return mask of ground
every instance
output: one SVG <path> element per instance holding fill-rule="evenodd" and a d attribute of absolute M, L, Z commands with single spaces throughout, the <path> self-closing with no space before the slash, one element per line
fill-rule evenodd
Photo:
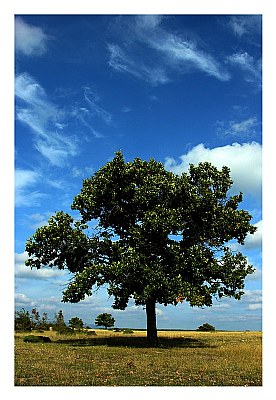
<path fill-rule="evenodd" d="M 51 337 L 52 343 L 25 343 L 22 338 L 28 334 L 19 333 L 15 334 L 15 386 L 159 386 L 262 386 L 262 332 L 206 332 L 184 331 L 159 331 L 160 348 L 146 348 L 146 331 L 137 331 L 127 335 L 121 332 L 106 331 L 98 329 L 96 335 L 81 333 L 73 335 L 60 335 L 55 332 L 46 331 L 42 333 L 33 332 L 32 334 L 42 335 Z"/>

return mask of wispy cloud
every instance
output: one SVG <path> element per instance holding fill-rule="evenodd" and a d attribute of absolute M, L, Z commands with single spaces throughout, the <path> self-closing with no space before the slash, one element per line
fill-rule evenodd
<path fill-rule="evenodd" d="M 168 66 L 183 73 L 196 70 L 223 81 L 228 81 L 230 77 L 229 73 L 225 70 L 213 56 L 197 48 L 196 42 L 185 40 L 176 35 L 166 33 L 164 30 L 160 30 L 160 33 L 155 37 L 148 39 L 148 42 L 151 47 L 163 53 L 167 60 Z"/>
<path fill-rule="evenodd" d="M 18 120 L 28 126 L 34 134 L 34 146 L 52 165 L 61 167 L 65 165 L 68 158 L 78 155 L 78 144 L 75 137 L 63 134 L 61 130 L 64 114 L 58 107 L 49 100 L 45 91 L 41 85 L 32 77 L 28 73 L 24 73 L 17 76 L 15 80 L 15 95 L 17 99 L 17 103 L 16 116 Z M 59 128 L 56 127 L 58 123 Z"/>
<path fill-rule="evenodd" d="M 165 69 L 159 65 L 150 64 L 146 64 L 139 59 L 133 54 L 127 54 L 122 48 L 117 45 L 113 44 L 109 44 L 108 48 L 110 56 L 109 62 L 109 66 L 113 68 L 115 71 L 120 72 L 127 73 L 139 79 L 147 82 L 153 85 L 153 86 L 166 83 L 170 80 L 167 76 Z"/>
<path fill-rule="evenodd" d="M 75 177 L 80 177 L 85 178 L 92 175 L 95 172 L 93 167 L 88 167 L 80 168 L 76 166 L 72 168 L 72 176 Z"/>
<path fill-rule="evenodd" d="M 237 68 L 238 68 L 244 73 L 244 77 L 246 81 L 254 83 L 259 83 L 257 84 L 261 85 L 262 75 L 262 66 L 261 61 L 260 59 L 256 60 L 250 55 L 246 52 L 238 52 L 238 53 L 231 54 L 233 55 L 227 57 L 226 62 Z"/>
<path fill-rule="evenodd" d="M 47 44 L 51 37 L 48 35 L 39 27 L 27 24 L 22 18 L 18 17 L 15 20 L 15 46 L 16 52 L 23 54 L 26 56 L 40 56 L 44 54 L 47 50 Z"/>
<path fill-rule="evenodd" d="M 195 41 L 183 38 L 178 34 L 174 34 L 166 31 L 161 25 L 163 18 L 160 16 L 147 15 L 143 16 L 135 16 L 133 22 L 127 26 L 128 34 L 128 40 L 124 42 L 124 49 L 115 44 L 109 44 L 108 47 L 110 57 L 109 64 L 112 68 L 118 72 L 127 73 L 139 79 L 146 81 L 153 85 L 157 85 L 170 82 L 176 74 L 182 74 L 190 72 L 199 71 L 222 81 L 226 81 L 230 79 L 230 75 L 218 61 L 210 54 L 200 49 Z M 137 51 L 144 51 L 143 61 L 136 55 Z"/>
<path fill-rule="evenodd" d="M 29 226 L 32 227 L 30 228 L 35 230 L 38 228 L 48 224 L 48 220 L 53 213 L 47 212 L 43 213 L 36 213 L 25 216 L 27 217 L 25 218 L 29 220 Z M 22 261 L 25 261 L 26 257 L 25 259 Z"/>
<path fill-rule="evenodd" d="M 104 137 L 104 134 L 100 133 L 98 127 L 99 123 L 104 123 L 104 126 L 113 124 L 112 114 L 98 104 L 100 100 L 99 96 L 88 86 L 84 88 L 82 96 L 85 102 L 84 104 L 78 105 L 73 106 L 71 110 L 71 117 L 78 121 L 89 130 L 96 139 Z"/>
<path fill-rule="evenodd" d="M 230 17 L 228 25 L 235 35 L 239 37 L 247 36 L 252 34 L 253 33 L 257 33 L 261 34 L 261 15 L 239 15 L 235 16 Z"/>
<path fill-rule="evenodd" d="M 101 107 L 97 104 L 97 97 L 95 94 L 90 88 L 86 87 L 84 91 L 84 97 L 93 115 L 96 116 L 104 121 L 104 122 L 108 124 L 112 122 L 112 117 L 110 113 Z"/>
<path fill-rule="evenodd" d="M 96 139 L 101 138 L 104 136 L 104 135 L 94 128 L 93 119 L 92 121 L 90 113 L 88 109 L 84 107 L 73 107 L 72 111 L 71 112 L 71 116 L 75 118 L 91 132 Z"/>
<path fill-rule="evenodd" d="M 30 189 L 38 183 L 40 177 L 39 173 L 31 170 L 15 169 L 15 207 L 27 206 L 31 206 L 38 205 L 40 200 L 44 195 L 38 191 L 33 191 Z"/>
<path fill-rule="evenodd" d="M 253 138 L 256 134 L 256 129 L 259 125 L 259 124 L 256 117 L 251 117 L 241 121 L 237 121 L 233 120 L 229 121 L 218 121 L 216 122 L 217 130 L 217 134 L 224 137 L 229 136 L 237 137 L 241 138 Z"/>

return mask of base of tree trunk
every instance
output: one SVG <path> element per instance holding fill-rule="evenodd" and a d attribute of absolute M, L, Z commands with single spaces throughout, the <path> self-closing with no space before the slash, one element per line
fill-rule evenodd
<path fill-rule="evenodd" d="M 153 299 L 149 299 L 146 303 L 147 324 L 147 343 L 149 347 L 157 347 L 158 345 L 157 327 L 156 323 L 156 319 L 155 300 Z"/>

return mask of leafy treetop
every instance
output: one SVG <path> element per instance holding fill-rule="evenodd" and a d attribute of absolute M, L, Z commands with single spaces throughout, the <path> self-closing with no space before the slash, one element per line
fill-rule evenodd
<path fill-rule="evenodd" d="M 138 158 L 131 162 L 125 162 L 121 152 L 117 152 L 114 159 L 101 168 L 90 178 L 84 180 L 80 194 L 75 197 L 71 209 L 80 211 L 81 221 L 75 221 L 68 213 L 58 212 L 49 220 L 48 225 L 37 229 L 25 246 L 30 258 L 26 262 L 28 266 L 39 268 L 44 265 L 55 266 L 61 269 L 68 268 L 74 275 L 63 295 L 63 301 L 77 302 L 92 294 L 92 287 L 108 284 L 108 294 L 114 297 L 114 308 L 125 309 L 131 296 L 137 305 L 145 305 L 149 300 L 167 305 L 174 304 L 185 299 L 192 306 L 212 306 L 213 297 L 231 296 L 239 300 L 243 292 L 245 277 L 255 271 L 240 252 L 233 252 L 228 243 L 233 239 L 243 245 L 247 233 L 253 234 L 257 228 L 250 224 L 251 216 L 247 211 L 237 208 L 242 200 L 242 193 L 229 197 L 228 192 L 233 182 L 230 177 L 230 169 L 226 166 L 219 170 L 208 162 L 201 163 L 197 166 L 190 165 L 189 172 L 179 176 L 165 170 L 163 164 L 154 160 L 144 161 Z M 97 220 L 97 225 L 92 235 L 88 233 L 88 223 Z"/>

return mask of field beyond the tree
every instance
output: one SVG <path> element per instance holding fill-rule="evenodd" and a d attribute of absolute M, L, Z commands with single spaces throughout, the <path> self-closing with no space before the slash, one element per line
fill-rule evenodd
<path fill-rule="evenodd" d="M 15 333 L 15 386 L 22 386 L 262 386 L 262 332 L 218 332 L 172 331 L 159 331 L 160 348 L 150 348 L 146 346 L 146 331 L 135 331 L 131 334 L 95 329 L 96 335 L 85 333 L 79 333 L 68 336 L 49 331 L 39 332 L 33 332 L 32 335 L 48 336 L 52 343 L 29 343 L 22 340 L 29 333 Z"/>

